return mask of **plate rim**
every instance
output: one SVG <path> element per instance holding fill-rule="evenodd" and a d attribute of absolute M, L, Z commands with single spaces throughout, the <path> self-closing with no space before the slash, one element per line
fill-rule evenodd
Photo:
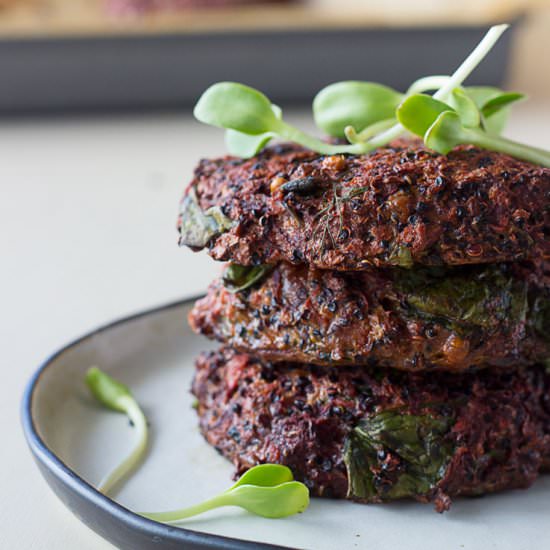
<path fill-rule="evenodd" d="M 35 371 L 25 386 L 21 402 L 21 419 L 24 435 L 31 452 L 42 474 L 52 489 L 52 484 L 41 468 L 46 469 L 60 485 L 62 490 L 76 494 L 77 498 L 90 504 L 102 514 L 109 516 L 126 529 L 142 533 L 143 537 L 154 541 L 155 548 L 159 548 L 159 539 L 181 544 L 185 543 L 187 548 L 199 548 L 247 550 L 255 549 L 274 550 L 288 547 L 218 535 L 160 523 L 141 516 L 101 493 L 63 462 L 44 441 L 38 432 L 32 414 L 33 398 L 43 374 L 62 354 L 95 336 L 116 327 L 141 318 L 160 313 L 179 307 L 189 305 L 202 295 L 198 295 L 140 311 L 108 322 L 72 340 L 48 356 Z M 93 522 L 86 521 L 86 517 L 78 515 L 75 509 L 62 499 L 63 502 L 77 518 L 105 539 L 114 542 L 110 538 L 96 528 Z"/>

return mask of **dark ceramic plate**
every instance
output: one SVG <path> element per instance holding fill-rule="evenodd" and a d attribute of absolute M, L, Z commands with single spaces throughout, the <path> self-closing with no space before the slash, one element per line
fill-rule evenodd
<path fill-rule="evenodd" d="M 550 478 L 544 478 L 528 491 L 513 491 L 481 499 L 457 501 L 450 512 L 442 516 L 433 512 L 431 506 L 412 503 L 367 506 L 340 501 L 314 500 L 305 514 L 281 520 L 262 519 L 233 508 L 218 509 L 177 527 L 160 524 L 143 518 L 134 511 L 159 511 L 191 504 L 220 492 L 231 483 L 232 468 L 200 436 L 188 388 L 193 372 L 193 360 L 199 350 L 211 347 L 210 343 L 192 334 L 184 321 L 192 301 L 184 301 L 112 323 L 70 344 L 56 353 L 41 366 L 28 385 L 22 404 L 23 427 L 31 450 L 44 477 L 53 490 L 76 516 L 102 536 L 121 548 L 136 549 L 216 548 L 231 549 L 294 547 L 315 549 L 366 548 L 385 550 L 400 548 L 428 550 L 446 548 L 473 550 L 542 548 L 550 538 L 550 523 L 546 517 L 550 493 Z M 113 374 L 132 388 L 150 420 L 152 434 L 151 451 L 143 466 L 112 501 L 96 491 L 94 486 L 131 446 L 133 433 L 125 417 L 100 409 L 89 396 L 83 381 L 85 370 L 95 364 Z"/>

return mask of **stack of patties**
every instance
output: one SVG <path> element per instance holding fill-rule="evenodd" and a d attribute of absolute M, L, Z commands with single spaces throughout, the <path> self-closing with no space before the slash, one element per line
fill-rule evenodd
<path fill-rule="evenodd" d="M 550 377 L 543 362 L 550 356 L 550 282 L 544 261 L 550 256 L 550 170 L 500 154 L 465 146 L 441 156 L 414 142 L 400 142 L 366 156 L 323 156 L 293 145 L 271 146 L 252 159 L 225 158 L 202 161 L 183 199 L 179 227 L 182 243 L 196 250 L 206 248 L 215 259 L 230 263 L 189 315 L 193 330 L 223 343 L 221 349 L 198 357 L 194 388 L 202 432 L 207 441 L 235 464 L 238 472 L 262 462 L 286 464 L 314 495 L 377 503 L 407 497 L 434 502 L 438 512 L 449 508 L 451 497 L 529 486 L 550 462 Z"/>

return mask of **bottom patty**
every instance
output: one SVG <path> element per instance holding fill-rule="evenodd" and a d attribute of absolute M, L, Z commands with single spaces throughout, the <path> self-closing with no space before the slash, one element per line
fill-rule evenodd
<path fill-rule="evenodd" d="M 550 376 L 543 367 L 535 366 L 511 372 L 500 372 L 492 369 L 466 374 L 431 373 L 429 377 L 393 370 L 361 370 L 350 368 L 326 368 L 279 362 L 276 367 L 247 355 L 223 347 L 220 351 L 202 354 L 197 361 L 192 393 L 197 397 L 201 431 L 208 442 L 234 463 L 238 474 L 258 463 L 280 463 L 290 467 L 296 478 L 304 482 L 315 496 L 353 499 L 362 502 L 382 502 L 405 498 L 434 503 L 437 511 L 448 510 L 453 496 L 474 495 L 531 485 L 541 470 L 550 465 Z"/>

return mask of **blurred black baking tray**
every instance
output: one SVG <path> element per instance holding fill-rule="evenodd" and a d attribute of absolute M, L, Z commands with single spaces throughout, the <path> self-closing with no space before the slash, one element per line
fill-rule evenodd
<path fill-rule="evenodd" d="M 426 74 L 448 74 L 461 62 L 488 29 L 486 24 L 479 26 L 428 28 L 398 28 L 299 30 L 237 33 L 116 35 L 79 37 L 0 38 L 0 114 L 27 112 L 173 108 L 192 104 L 206 87 L 217 80 L 232 80 L 246 83 L 265 91 L 275 102 L 308 102 L 321 87 L 337 80 L 358 79 L 379 81 L 403 90 L 413 80 Z M 510 49 L 516 22 L 470 79 L 471 84 L 501 85 L 505 81 Z"/>

